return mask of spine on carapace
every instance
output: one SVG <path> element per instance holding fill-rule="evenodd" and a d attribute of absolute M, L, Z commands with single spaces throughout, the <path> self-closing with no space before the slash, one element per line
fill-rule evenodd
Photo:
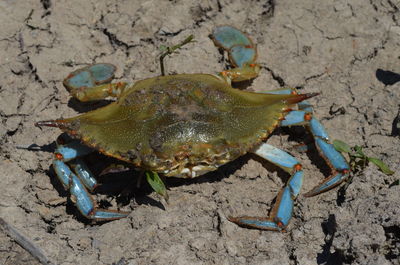
<path fill-rule="evenodd" d="M 307 99 L 314 97 L 319 95 L 319 93 L 307 93 L 305 94 L 294 94 L 293 97 L 287 98 L 286 101 L 289 104 L 295 104 Z"/>

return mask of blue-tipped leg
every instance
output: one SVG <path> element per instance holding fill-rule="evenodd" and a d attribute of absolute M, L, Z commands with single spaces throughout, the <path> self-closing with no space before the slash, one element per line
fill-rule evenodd
<path fill-rule="evenodd" d="M 306 112 L 302 111 L 291 111 L 286 115 L 284 120 L 281 122 L 281 126 L 290 126 L 294 124 L 299 125 L 304 125 L 308 122 L 304 119 Z"/>
<path fill-rule="evenodd" d="M 256 151 L 254 151 L 254 153 L 263 158 L 280 167 L 289 173 L 292 173 L 293 168 L 296 164 L 300 163 L 295 158 L 284 151 L 277 148 L 271 145 L 267 144 L 262 144 L 262 145 L 258 147 Z"/>
<path fill-rule="evenodd" d="M 79 142 L 75 141 L 65 145 L 61 145 L 57 147 L 55 158 L 53 162 L 53 167 L 57 176 L 65 188 L 70 191 L 72 201 L 75 203 L 78 209 L 85 217 L 99 221 L 113 220 L 123 218 L 129 215 L 129 213 L 109 210 L 99 209 L 96 206 L 94 201 L 88 191 L 88 189 L 92 191 L 97 186 L 97 182 L 93 175 L 82 160 L 81 161 L 78 157 L 86 155 L 93 151 L 91 149 L 82 145 Z M 70 166 L 66 164 L 69 160 L 74 171 L 71 170 Z"/>
<path fill-rule="evenodd" d="M 309 128 L 315 140 L 315 143 L 323 158 L 325 159 L 332 170 L 332 175 L 324 180 L 324 181 L 304 195 L 310 197 L 329 190 L 337 186 L 349 177 L 349 166 L 342 154 L 335 149 L 329 141 L 329 136 L 322 124 L 307 111 L 305 110 L 312 109 L 307 103 L 302 106 L 304 110 L 293 111 L 289 112 L 281 123 L 282 126 L 305 125 Z"/>
<path fill-rule="evenodd" d="M 342 182 L 348 178 L 348 174 L 346 173 L 338 173 L 333 175 L 332 175 L 326 179 L 319 185 L 315 187 L 310 191 L 305 194 L 306 197 L 309 197 L 314 196 L 329 190 L 337 186 L 342 183 Z"/>
<path fill-rule="evenodd" d="M 238 217 L 230 217 L 229 220 L 239 225 L 264 230 L 278 230 L 276 231 L 284 230 L 288 224 L 292 216 L 293 211 L 294 201 L 298 195 L 301 189 L 303 180 L 303 172 L 299 163 L 294 157 L 283 151 L 271 145 L 264 143 L 254 151 L 254 153 L 281 168 L 291 174 L 287 184 L 278 194 L 277 199 L 269 218 L 244 216 Z"/>
<path fill-rule="evenodd" d="M 92 191 L 98 186 L 97 181 L 90 170 L 86 165 L 81 159 L 77 158 L 72 164 L 71 162 L 71 166 L 81 181 L 82 181 L 86 188 Z"/>
<path fill-rule="evenodd" d="M 335 170 L 340 170 L 338 171 L 345 170 L 349 170 L 349 167 L 346 161 L 342 155 L 333 147 L 333 145 L 320 138 L 316 137 L 315 141 L 318 148 L 321 152 L 326 158 L 328 162 Z"/>

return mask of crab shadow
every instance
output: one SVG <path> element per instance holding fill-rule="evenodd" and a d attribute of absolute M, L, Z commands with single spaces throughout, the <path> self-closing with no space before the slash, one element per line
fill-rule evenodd
<path fill-rule="evenodd" d="M 106 99 L 102 100 L 99 100 L 87 102 L 82 102 L 76 99 L 71 97 L 68 102 L 67 106 L 73 109 L 79 113 L 83 113 L 97 109 L 108 105 L 113 102 L 115 101 Z"/>

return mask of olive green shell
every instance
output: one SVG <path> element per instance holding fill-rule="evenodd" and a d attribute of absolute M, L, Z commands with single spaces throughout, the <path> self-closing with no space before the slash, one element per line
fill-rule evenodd
<path fill-rule="evenodd" d="M 221 77 L 205 74 L 183 74 L 177 75 L 161 76 L 140 81 L 124 91 L 117 101 L 104 107 L 73 118 L 58 121 L 60 128 L 107 155 L 132 163 L 147 170 L 151 170 L 164 173 L 168 176 L 175 176 L 185 173 L 185 169 L 200 166 L 204 169 L 204 173 L 211 170 L 246 153 L 256 146 L 271 133 L 285 114 L 285 110 L 292 104 L 297 95 L 271 95 L 255 93 L 234 89 Z"/>

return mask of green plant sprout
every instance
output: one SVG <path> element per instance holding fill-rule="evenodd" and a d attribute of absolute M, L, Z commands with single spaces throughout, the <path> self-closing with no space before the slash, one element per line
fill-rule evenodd
<path fill-rule="evenodd" d="M 395 172 L 391 170 L 388 165 L 383 162 L 383 161 L 379 159 L 374 157 L 370 157 L 364 154 L 361 146 L 356 145 L 351 147 L 346 143 L 340 140 L 334 140 L 333 145 L 336 150 L 342 153 L 346 153 L 349 157 L 349 164 L 352 172 L 355 173 L 359 172 L 365 169 L 369 162 L 373 163 L 378 167 L 380 171 L 387 175 L 391 175 Z M 389 185 L 390 187 L 395 185 L 399 185 L 399 180 L 398 180 Z"/>
<path fill-rule="evenodd" d="M 145 172 L 146 178 L 149 184 L 155 192 L 164 198 L 167 203 L 169 198 L 166 187 L 163 182 L 159 176 L 156 172 L 148 171 Z"/>

